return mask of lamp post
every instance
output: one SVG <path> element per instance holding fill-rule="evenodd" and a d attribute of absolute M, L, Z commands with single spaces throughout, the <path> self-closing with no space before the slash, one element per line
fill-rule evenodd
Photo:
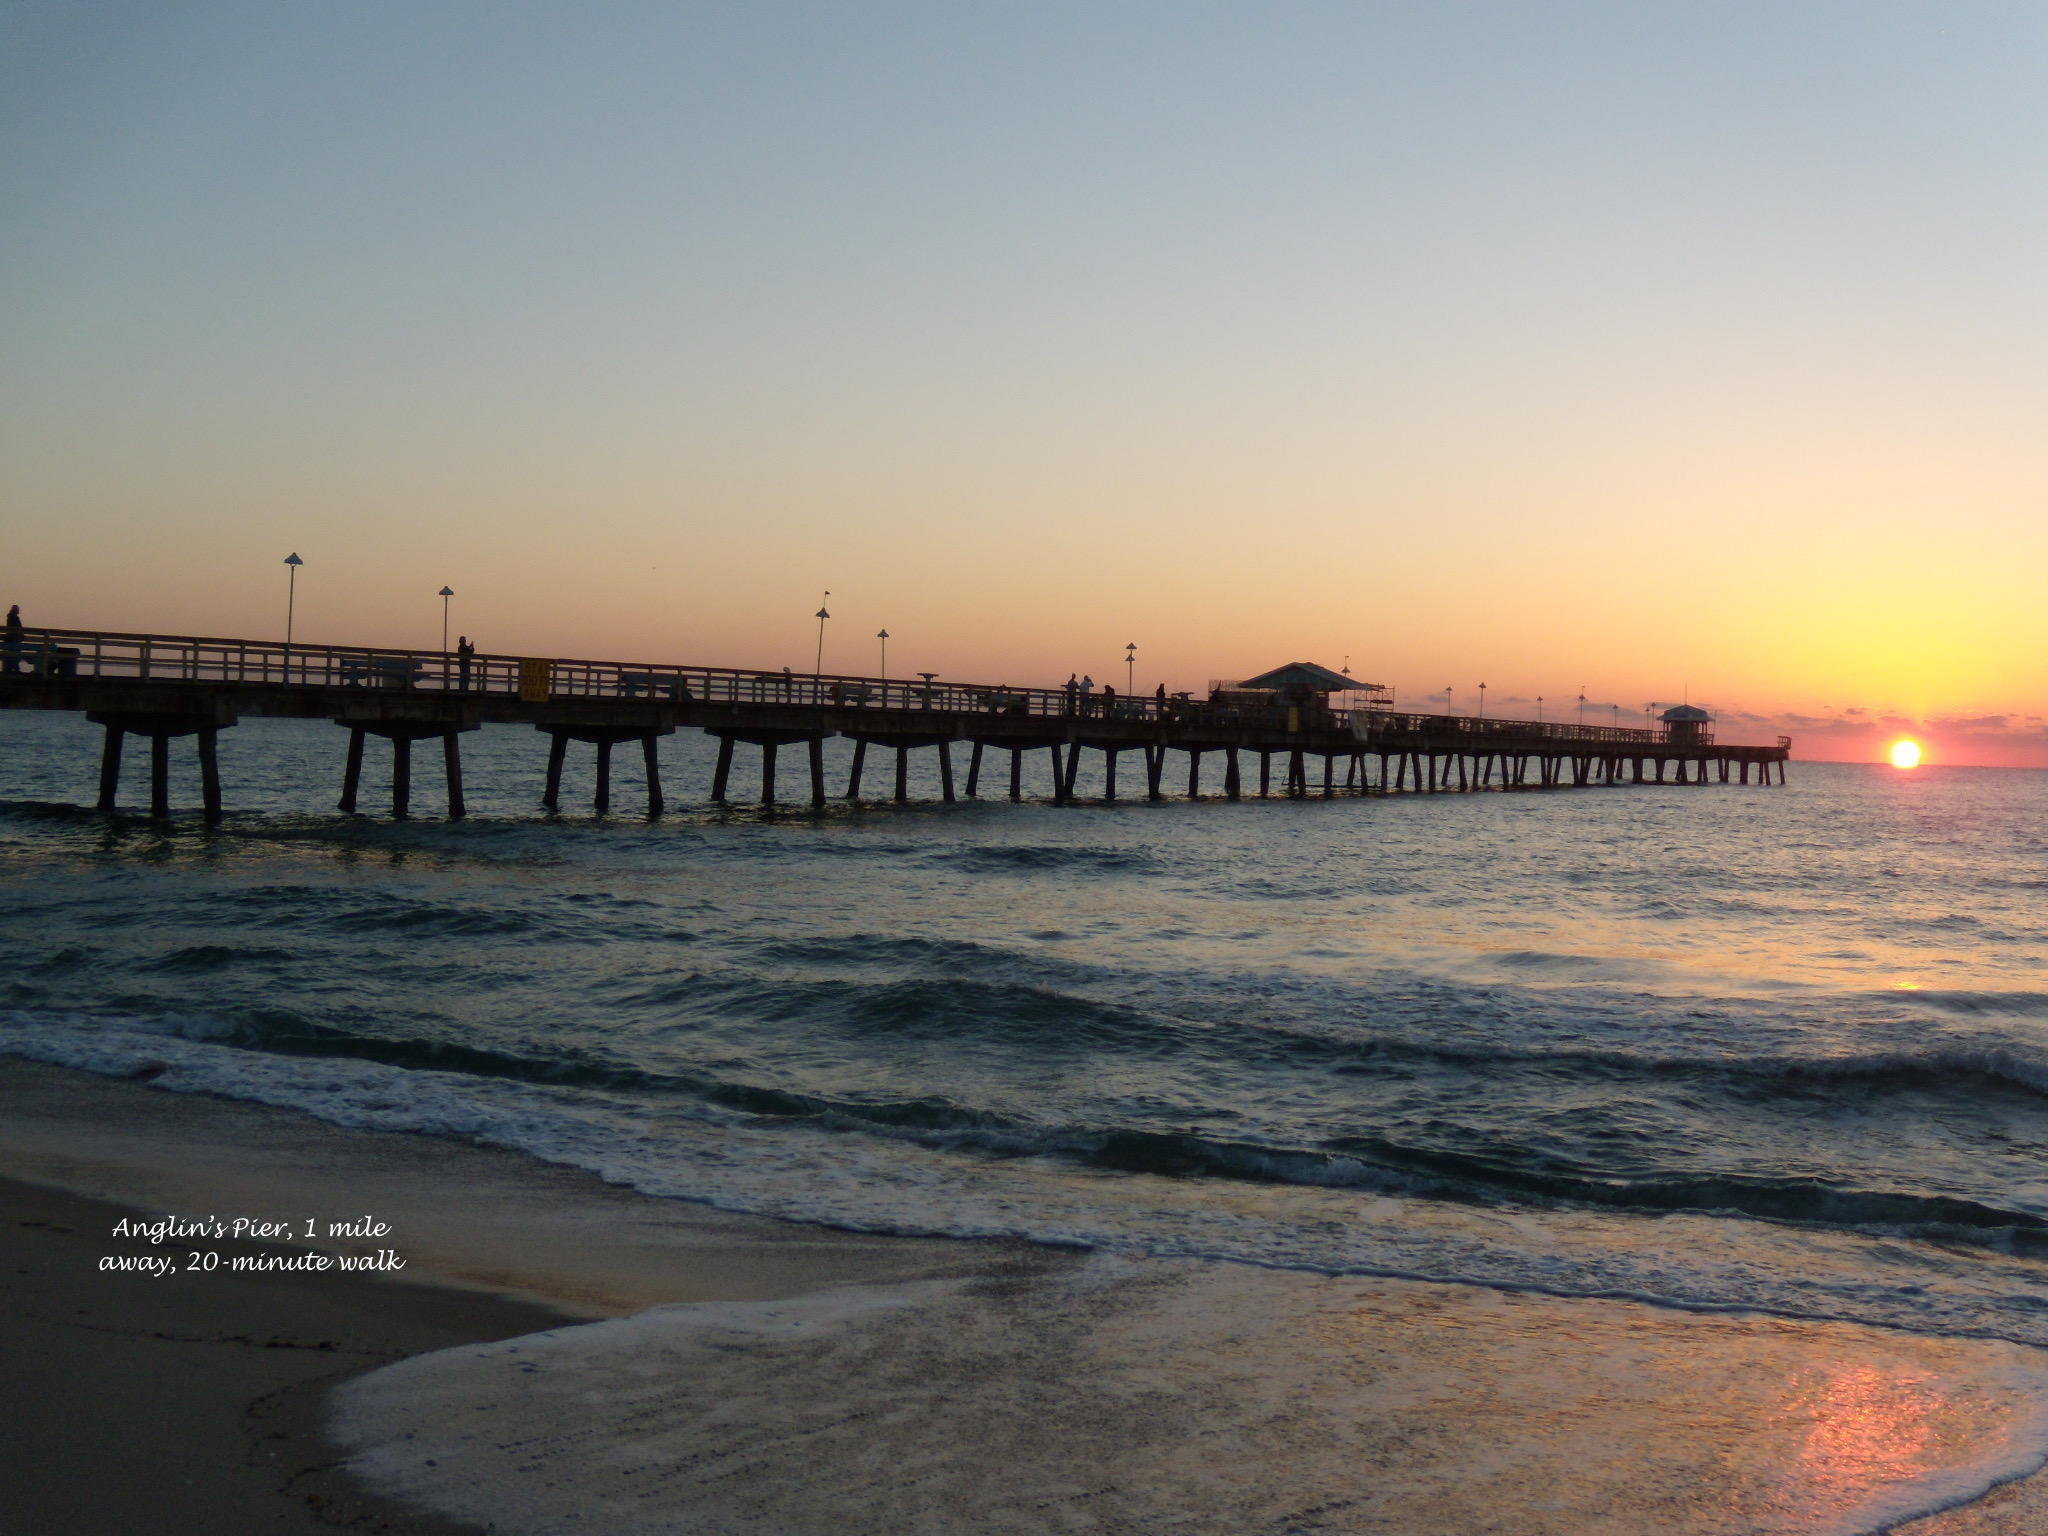
<path fill-rule="evenodd" d="M 886 681 L 886 645 L 889 638 L 889 632 L 884 628 L 876 633 L 880 648 L 880 656 L 878 676 Z"/>
<path fill-rule="evenodd" d="M 1543 722 L 1543 710 L 1544 696 L 1538 695 L 1535 700 L 1537 707 L 1537 723 Z"/>
<path fill-rule="evenodd" d="M 1452 685 L 1445 685 L 1446 701 L 1446 712 L 1447 716 L 1454 714 L 1454 697 Z"/>
<path fill-rule="evenodd" d="M 286 557 L 283 563 L 288 567 L 288 600 L 286 645 L 290 646 L 292 639 L 295 602 L 295 581 L 297 569 L 304 563 L 294 551 Z"/>
<path fill-rule="evenodd" d="M 1479 697 L 1480 695 L 1479 716 L 1481 719 L 1485 718 L 1485 697 L 1487 686 L 1483 681 L 1478 685 Z"/>
<path fill-rule="evenodd" d="M 1578 724 L 1582 729 L 1584 725 L 1584 716 L 1586 701 L 1585 686 L 1582 682 L 1580 691 L 1577 697 L 1578 707 Z"/>
<path fill-rule="evenodd" d="M 445 585 L 437 593 L 443 598 L 443 629 L 441 650 L 445 653 L 448 649 L 449 611 L 449 603 L 454 594 L 451 588 Z"/>
<path fill-rule="evenodd" d="M 822 674 L 822 653 L 824 638 L 825 622 L 830 616 L 825 605 L 825 599 L 829 599 L 830 593 L 828 588 L 821 599 L 821 606 L 815 616 L 819 622 L 817 650 L 814 672 Z"/>
<path fill-rule="evenodd" d="M 1134 693 L 1134 663 L 1136 647 L 1135 642 L 1131 642 L 1126 645 L 1127 658 L 1127 697 Z"/>

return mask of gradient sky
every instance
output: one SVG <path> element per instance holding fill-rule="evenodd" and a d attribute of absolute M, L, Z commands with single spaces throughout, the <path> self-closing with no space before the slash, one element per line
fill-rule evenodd
<path fill-rule="evenodd" d="M 1930 739 L 1932 761 L 2048 763 L 2048 422 L 2048 8 L 2032 4 L 863 4 L 3 3 L 0 19 L 0 502 L 6 521 L 3 592 L 34 624 L 269 637 L 282 633 L 286 552 L 299 552 L 298 637 L 339 643 L 438 645 L 441 585 L 485 651 L 808 668 L 820 590 L 832 588 L 827 669 L 870 672 L 886 625 L 891 667 L 993 681 L 1122 680 L 1125 641 L 1139 644 L 1138 683 L 1193 688 L 1302 656 L 1466 708 L 1486 680 L 1492 714 L 1690 699 L 1722 710 L 1728 740 L 1791 732 L 1802 755 L 1869 757 L 1901 730 Z"/>

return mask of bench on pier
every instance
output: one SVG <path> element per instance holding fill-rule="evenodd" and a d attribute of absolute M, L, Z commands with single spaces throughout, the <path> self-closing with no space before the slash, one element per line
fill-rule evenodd
<path fill-rule="evenodd" d="M 650 697 L 663 697 L 677 701 L 693 697 L 685 679 L 681 675 L 638 672 L 621 672 L 618 677 L 623 696 L 631 698 L 643 695 Z"/>
<path fill-rule="evenodd" d="M 4 661 L 4 672 L 38 676 L 67 678 L 76 677 L 79 649 L 46 644 L 9 643 L 0 646 L 0 661 Z"/>
<path fill-rule="evenodd" d="M 866 705 L 873 697 L 872 690 L 865 685 L 835 683 L 828 686 L 826 692 L 829 703 L 836 705 Z"/>
<path fill-rule="evenodd" d="M 1022 715 L 1029 713 L 1029 694 L 990 690 L 984 697 L 988 709 L 993 713 Z"/>
<path fill-rule="evenodd" d="M 338 664 L 343 686 L 406 690 L 415 686 L 421 672 L 421 665 L 408 659 L 396 657 L 343 658 Z"/>

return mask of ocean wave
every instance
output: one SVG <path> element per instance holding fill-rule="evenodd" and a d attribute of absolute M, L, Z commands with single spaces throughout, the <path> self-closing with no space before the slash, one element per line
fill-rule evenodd
<path fill-rule="evenodd" d="M 1064 872 L 1121 874 L 1150 872 L 1158 868 L 1158 859 L 1141 851 L 1058 845 L 1017 845 L 993 844 L 953 850 L 943 855 L 943 862 L 981 873 L 1027 873 Z"/>
<path fill-rule="evenodd" d="M 107 814 L 88 807 L 72 803 L 35 800 L 0 800 L 0 820 L 13 819 L 28 823 L 63 825 L 86 824 L 103 824 L 107 819 Z"/>
<path fill-rule="evenodd" d="M 2048 1217 L 1949 1194 L 1852 1188 L 1811 1176 L 1760 1177 L 1732 1173 L 1616 1175 L 1497 1139 L 1486 1156 L 1375 1135 L 1329 1137 L 1318 1145 L 1286 1145 L 1136 1125 L 1045 1121 L 933 1094 L 845 1093 L 703 1071 L 664 1071 L 584 1052 L 570 1058 L 417 1037 L 354 1033 L 315 1023 L 282 1009 L 230 1015 L 202 1012 L 170 1014 L 149 1022 L 148 1032 L 174 1039 L 276 1055 L 350 1060 L 405 1070 L 698 1102 L 772 1121 L 807 1120 L 832 1130 L 864 1132 L 942 1149 L 1007 1157 L 1053 1157 L 1104 1171 L 1303 1185 L 1472 1203 L 1593 1207 L 1637 1214 L 1708 1212 L 1961 1242 L 2029 1255 L 2048 1255 Z M 1865 1061 L 1856 1070 L 1896 1070 Z"/>
<path fill-rule="evenodd" d="M 339 882 L 330 884 L 257 885 L 208 893 L 202 911 L 217 910 L 224 919 L 246 927 L 347 935 L 376 934 L 415 941 L 540 936 L 554 938 L 571 931 L 595 939 L 610 932 L 603 915 L 579 915 L 567 923 L 558 915 L 549 923 L 527 908 L 479 900 L 469 904 L 448 900 L 423 900 L 405 893 L 364 888 Z"/>
<path fill-rule="evenodd" d="M 976 940 L 896 936 L 867 932 L 769 939 L 748 945 L 745 952 L 760 963 L 810 969 L 923 971 L 943 976 L 1028 974 L 1043 977 L 1060 972 L 1077 978 L 1101 973 L 1061 962 L 1047 955 L 1021 952 L 1000 945 Z"/>
<path fill-rule="evenodd" d="M 251 962 L 291 961 L 294 952 L 276 947 L 202 944 L 184 946 L 145 962 L 137 968 L 142 971 L 174 975 L 196 975 L 213 973 Z"/>
<path fill-rule="evenodd" d="M 1742 1310 L 2048 1345 L 2048 1283 L 2024 1252 L 2039 1229 L 2019 1221 L 2004 1240 L 1991 1223 L 2004 1213 L 1923 1206 L 1864 1210 L 1890 1224 L 1849 1230 L 1794 1217 L 1762 1222 L 1688 1213 L 1672 1187 L 1653 1206 L 1656 1220 L 1611 1205 L 1579 1210 L 1566 1201 L 1462 1207 L 1427 1195 L 1428 1171 L 1372 1184 L 1356 1175 L 1369 1159 L 1332 1151 L 1106 1135 L 1078 1156 L 1047 1155 L 1012 1126 L 973 1127 L 942 1103 L 869 1105 L 881 1119 L 948 1121 L 893 1138 L 843 1134 L 847 1116 L 827 1111 L 802 1118 L 794 1137 L 752 1113 L 705 1104 L 659 1113 L 591 1091 L 355 1061 L 293 1059 L 151 1034 L 120 1022 L 49 1016 L 0 1020 L 0 1052 L 150 1082 L 155 1089 L 219 1095 L 295 1109 L 341 1126 L 468 1139 L 583 1168 L 650 1194 L 702 1200 L 723 1208 L 878 1232 L 1011 1237 L 1112 1251 L 1225 1260 L 1335 1274 L 1372 1274 L 1707 1310 Z M 1890 1258 L 1868 1241 L 1873 1230 L 1941 1245 Z M 1255 1181 L 1272 1192 L 1251 1203 L 1229 1192 Z M 1954 1268 L 1966 1246 L 1980 1255 L 1976 1271 Z M 1716 1186 L 1687 1193 L 1728 1202 L 1732 1192 Z M 974 1136 L 1020 1144 L 1002 1150 L 974 1145 Z"/>
<path fill-rule="evenodd" d="M 1882 994 L 1890 999 L 1908 1001 L 1951 1013 L 1966 1015 L 2007 1015 L 2023 1017 L 2048 1017 L 2048 992 L 1924 989 L 1905 991 L 1892 990 Z"/>
<path fill-rule="evenodd" d="M 1524 950 L 1498 953 L 1488 958 L 1499 964 L 1519 969 L 1591 971 L 1605 969 L 1613 963 L 1607 958 L 1593 955 L 1556 953 Z"/>

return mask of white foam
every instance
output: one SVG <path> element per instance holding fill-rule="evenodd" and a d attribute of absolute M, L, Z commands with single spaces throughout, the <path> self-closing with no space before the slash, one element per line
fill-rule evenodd
<path fill-rule="evenodd" d="M 1028 1285 L 944 1284 L 825 1293 L 793 1302 L 686 1307 L 408 1360 L 350 1383 L 339 1393 L 334 1430 L 357 1472 L 384 1491 L 515 1536 L 571 1531 L 607 1536 L 689 1530 L 760 1533 L 1170 1531 L 1186 1536 L 1295 1528 L 1430 1533 L 1487 1529 L 1551 1536 L 1862 1536 L 1975 1498 L 2048 1459 L 2048 1383 L 2036 1353 L 2003 1344 L 1908 1338 L 1834 1324 L 1795 1328 L 1756 1318 L 1686 1318 L 1614 1302 L 1562 1302 L 1460 1289 L 1103 1257 Z"/>
<path fill-rule="evenodd" d="M 1237 1261 L 1271 1267 L 1455 1282 L 1567 1296 L 1625 1297 L 1702 1311 L 1742 1310 L 2048 1345 L 2048 1265 L 2007 1255 L 1707 1216 L 1493 1209 L 1311 1186 L 1171 1178 L 1080 1169 L 1051 1158 L 987 1158 L 746 1116 L 685 1099 L 661 1109 L 628 1097 L 346 1059 L 271 1055 L 90 1017 L 0 1015 L 0 1051 L 121 1077 L 151 1072 L 154 1086 L 289 1107 L 341 1126 L 468 1139 L 579 1168 L 652 1195 L 697 1200 L 729 1210 L 871 1231 L 966 1237 L 1012 1237 L 1133 1254 Z"/>

